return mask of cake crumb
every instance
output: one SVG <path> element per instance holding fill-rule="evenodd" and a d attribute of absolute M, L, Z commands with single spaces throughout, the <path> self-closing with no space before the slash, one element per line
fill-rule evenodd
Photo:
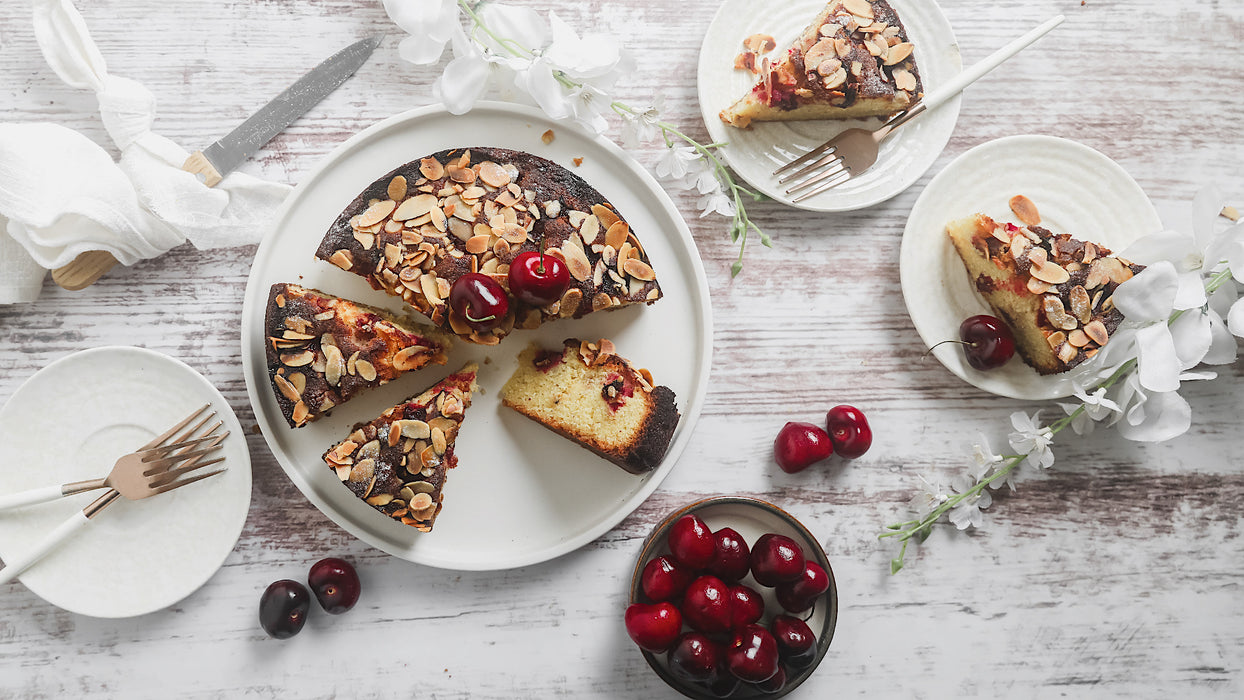
<path fill-rule="evenodd" d="M 1233 222 L 1239 221 L 1241 217 L 1239 210 L 1236 207 L 1228 205 L 1223 208 L 1220 213 L 1221 216 L 1228 219 Z"/>
<path fill-rule="evenodd" d="M 584 158 L 582 157 L 577 157 L 571 160 L 576 167 L 581 165 L 583 162 Z"/>
<path fill-rule="evenodd" d="M 550 144 L 555 140 L 555 135 L 552 129 L 548 129 L 541 135 L 541 139 L 544 144 Z"/>

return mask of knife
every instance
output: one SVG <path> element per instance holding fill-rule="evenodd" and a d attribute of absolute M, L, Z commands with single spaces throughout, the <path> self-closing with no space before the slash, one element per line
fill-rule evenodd
<path fill-rule="evenodd" d="M 264 106 L 224 137 L 205 148 L 190 155 L 181 169 L 197 175 L 206 186 L 213 187 L 289 125 L 341 85 L 364 64 L 381 41 L 380 35 L 355 42 L 325 60 Z M 88 251 L 79 255 L 70 263 L 53 271 L 52 276 L 56 283 L 67 290 L 79 290 L 92 284 L 116 264 L 116 259 L 108 251 Z"/>

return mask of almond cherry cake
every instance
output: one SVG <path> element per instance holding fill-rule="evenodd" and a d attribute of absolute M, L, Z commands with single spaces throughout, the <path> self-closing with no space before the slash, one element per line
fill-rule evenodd
<path fill-rule="evenodd" d="M 293 284 L 278 283 L 271 287 L 265 320 L 267 365 L 275 396 L 284 416 L 291 427 L 301 427 L 334 407 L 347 401 L 360 391 L 383 384 L 404 373 L 432 363 L 444 364 L 452 336 L 429 326 L 398 317 L 386 311 Z"/>
<path fill-rule="evenodd" d="M 424 532 L 430 532 L 442 505 L 442 493 L 448 469 L 456 466 L 455 444 L 462 421 L 476 387 L 476 365 L 471 363 L 423 392 L 386 411 L 374 420 L 356 425 L 348 437 L 330 448 L 323 457 L 339 478 L 355 495 L 380 512 Z"/>
<path fill-rule="evenodd" d="M 766 58 L 760 69 L 760 79 L 750 92 L 719 114 L 723 122 L 744 129 L 753 121 L 775 121 L 854 118 L 892 115 L 913 105 L 922 97 L 922 84 L 906 31 L 892 7 L 884 0 L 831 0 L 778 61 L 770 63 Z"/>
<path fill-rule="evenodd" d="M 568 338 L 561 349 L 547 350 L 533 344 L 518 357 L 518 368 L 502 389 L 501 398 L 504 405 L 511 408 L 632 473 L 648 472 L 658 466 L 664 456 L 680 417 L 675 402 L 674 392 L 665 386 L 654 386 L 651 376 L 645 369 L 636 369 L 617 353 L 612 342 L 602 339 L 597 344 Z"/>
<path fill-rule="evenodd" d="M 663 294 L 644 249 L 624 218 L 598 191 L 560 165 L 528 153 L 496 148 L 448 149 L 403 165 L 371 184 L 338 218 L 323 239 L 316 256 L 363 277 L 374 287 L 399 297 L 441 327 L 473 343 L 493 345 L 514 328 L 533 328 L 545 322 L 638 303 L 651 304 Z M 563 262 L 570 275 L 568 288 L 553 302 L 537 306 L 517 297 L 507 304 L 496 303 L 497 317 L 486 316 L 487 326 L 449 304 L 454 284 L 470 274 L 476 291 L 490 285 L 509 292 L 509 267 L 520 254 L 541 250 Z M 480 276 L 491 278 L 491 282 L 481 286 Z"/>
<path fill-rule="evenodd" d="M 1111 299 L 1117 286 L 1145 268 L 1116 256 L 1100 245 L 1052 232 L 1037 225 L 1040 217 L 1025 197 L 1013 198 L 1012 207 L 1028 225 L 999 223 L 982 213 L 947 224 L 947 232 L 964 264 L 976 290 L 981 293 L 997 315 L 1013 330 L 1017 351 L 1024 361 L 1043 375 L 1064 372 L 1095 356 L 1108 341 L 1124 318 Z"/>

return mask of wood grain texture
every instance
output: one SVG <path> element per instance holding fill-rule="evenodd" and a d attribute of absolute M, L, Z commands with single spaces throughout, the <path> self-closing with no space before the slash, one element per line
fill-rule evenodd
<path fill-rule="evenodd" d="M 750 247 L 742 276 L 729 278 L 735 252 L 720 217 L 697 218 L 692 195 L 677 193 L 708 270 L 716 322 L 711 391 L 690 445 L 663 487 L 617 528 L 575 553 L 541 565 L 493 573 L 456 573 L 416 566 L 370 549 L 327 520 L 292 486 L 258 434 L 248 434 L 255 480 L 251 514 L 235 552 L 209 584 L 172 609 L 131 620 L 95 620 L 53 609 L 16 582 L 0 589 L 0 697 L 267 697 L 670 697 L 630 644 L 620 623 L 629 573 L 643 537 L 669 510 L 707 494 L 749 493 L 783 505 L 820 535 L 833 563 L 842 599 L 837 635 L 824 664 L 795 697 L 1166 697 L 1239 696 L 1244 690 L 1244 550 L 1239 546 L 1244 497 L 1239 418 L 1244 412 L 1242 363 L 1222 369 L 1220 380 L 1187 388 L 1195 423 L 1189 435 L 1156 447 L 1129 443 L 1108 432 L 1056 442 L 1057 467 L 997 498 L 985 530 L 966 534 L 940 527 L 897 578 L 887 574 L 892 547 L 875 539 L 883 525 L 903 513 L 917 474 L 957 474 L 976 430 L 1002 444 L 1010 411 L 1037 407 L 977 392 L 924 354 L 899 294 L 898 251 L 906 215 L 930 176 L 973 145 L 1010 134 L 1041 133 L 1076 139 L 1117 160 L 1152 196 L 1169 225 L 1184 225 L 1193 193 L 1211 183 L 1236 205 L 1244 201 L 1241 87 L 1244 83 L 1244 3 L 1212 0 L 1111 2 L 1054 0 L 942 1 L 968 64 L 1054 13 L 1068 14 L 1066 25 L 968 90 L 954 136 L 929 175 L 894 200 L 862 212 L 814 215 L 767 202 L 751 206 L 753 217 L 774 237 L 774 249 Z M 273 141 L 242 170 L 295 184 L 344 138 L 395 112 L 429 103 L 437 68 L 421 69 L 399 61 L 396 31 L 373 0 L 215 1 L 100 0 L 79 4 L 113 72 L 145 83 L 160 99 L 157 131 L 194 150 L 221 136 L 333 49 L 376 32 L 392 33 L 355 77 Z M 183 246 L 158 259 L 115 270 L 87 290 L 69 293 L 48 281 L 36 304 L 0 307 L 0 398 L 6 399 L 35 370 L 72 351 L 107 344 L 143 345 L 185 360 L 220 388 L 247 428 L 255 424 L 240 371 L 238 314 L 254 248 L 202 251 Z M 541 0 L 526 5 L 617 34 L 639 60 L 616 94 L 637 104 L 662 93 L 667 118 L 703 138 L 693 75 L 714 0 L 672 3 Z M 43 64 L 30 29 L 28 3 L 0 2 L 0 101 L 5 121 L 57 121 L 105 143 L 93 96 L 63 86 Z M 259 594 L 272 579 L 303 577 L 311 563 L 330 554 L 354 560 L 365 582 L 362 602 L 344 616 L 313 615 L 303 633 L 288 642 L 269 641 L 255 622 Z M 786 420 L 817 420 L 836 403 L 853 403 L 868 413 L 878 440 L 866 457 L 786 476 L 769 457 L 772 436 Z M 651 166 L 661 151 L 653 144 L 634 153 Z"/>

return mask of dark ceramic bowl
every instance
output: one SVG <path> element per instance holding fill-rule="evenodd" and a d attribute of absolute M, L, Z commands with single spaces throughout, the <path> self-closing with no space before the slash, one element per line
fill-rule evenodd
<path fill-rule="evenodd" d="M 736 530 L 751 547 L 762 534 L 773 533 L 789 536 L 801 546 L 806 558 L 821 565 L 828 574 L 830 586 L 813 608 L 806 622 L 818 636 L 816 655 L 811 664 L 801 670 L 790 672 L 783 688 L 775 693 L 766 693 L 754 685 L 743 682 L 729 698 L 743 700 L 750 698 L 778 698 L 794 690 L 814 672 L 829 648 L 835 629 L 838 607 L 836 584 L 827 556 L 816 538 L 797 519 L 777 506 L 758 499 L 739 496 L 723 496 L 705 499 L 676 510 L 655 527 L 644 543 L 632 574 L 629 603 L 649 602 L 642 592 L 641 581 L 643 569 L 650 560 L 668 553 L 667 534 L 674 522 L 685 514 L 696 514 L 714 531 L 727 526 Z M 720 698 L 703 685 L 688 683 L 673 675 L 668 666 L 665 654 L 655 654 L 640 650 L 651 667 L 667 684 L 684 695 L 699 700 L 716 700 Z M 763 596 L 765 603 L 765 617 L 760 622 L 767 627 L 774 616 L 782 611 L 771 588 L 757 584 L 749 574 L 740 582 L 753 588 Z M 802 619 L 807 612 L 792 615 Z"/>

